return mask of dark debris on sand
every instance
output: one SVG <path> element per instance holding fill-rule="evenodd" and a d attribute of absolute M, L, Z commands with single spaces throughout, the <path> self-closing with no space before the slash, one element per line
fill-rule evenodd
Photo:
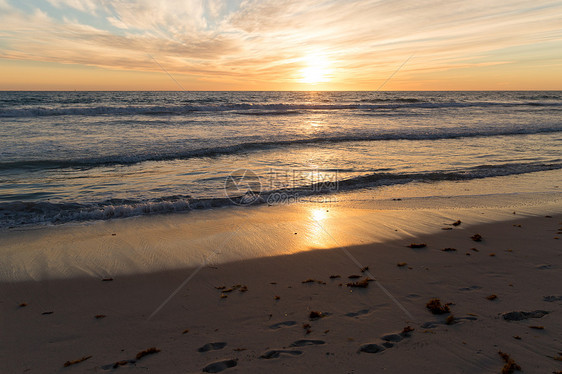
<path fill-rule="evenodd" d="M 242 293 L 247 292 L 248 290 L 247 286 L 242 284 L 236 284 L 229 288 L 226 288 L 226 286 L 215 286 L 215 290 L 216 289 L 222 292 L 221 293 L 220 297 L 223 298 L 227 298 L 227 293 L 232 293 L 230 292 L 238 291 Z"/>
<path fill-rule="evenodd" d="M 479 234 L 474 234 L 471 238 L 473 241 L 480 242 L 483 240 L 482 236 Z"/>
<path fill-rule="evenodd" d="M 443 305 L 441 303 L 440 299 L 436 298 L 432 298 L 426 305 L 426 308 L 433 314 L 445 314 L 450 313 L 450 309 L 448 305 L 447 304 Z"/>
<path fill-rule="evenodd" d="M 124 366 L 130 363 L 135 363 L 135 361 L 133 360 L 122 360 L 114 363 L 111 367 L 114 368 L 118 368 L 120 366 Z M 104 368 L 109 366 L 104 366 L 106 367 L 101 367 Z"/>
<path fill-rule="evenodd" d="M 367 288 L 369 285 L 370 278 L 366 278 L 360 281 L 347 283 L 347 287 L 363 288 Z"/>
<path fill-rule="evenodd" d="M 136 358 L 137 360 L 142 358 L 148 355 L 157 353 L 161 351 L 162 350 L 155 348 L 157 347 L 152 347 L 145 350 L 141 351 L 137 353 Z"/>
<path fill-rule="evenodd" d="M 85 356 L 81 358 L 76 360 L 66 361 L 63 366 L 66 367 L 85 361 L 91 358 L 93 356 L 91 355 L 87 356 Z"/>
<path fill-rule="evenodd" d="M 405 326 L 400 334 L 400 335 L 405 336 L 409 336 L 409 334 L 415 330 L 415 329 L 408 325 L 409 326 Z"/>
<path fill-rule="evenodd" d="M 448 252 L 452 252 L 456 251 L 456 248 L 448 247 L 446 248 L 444 248 L 440 251 Z"/>
<path fill-rule="evenodd" d="M 505 362 L 505 364 L 502 369 L 501 373 L 504 374 L 511 374 L 515 372 L 516 370 L 520 371 L 522 370 L 520 366 L 511 358 L 509 354 L 505 353 L 506 352 L 499 351 L 498 353 L 500 356 Z"/>
<path fill-rule="evenodd" d="M 309 314 L 309 319 L 312 321 L 317 320 L 326 316 L 327 315 L 323 313 L 318 311 L 311 311 Z"/>

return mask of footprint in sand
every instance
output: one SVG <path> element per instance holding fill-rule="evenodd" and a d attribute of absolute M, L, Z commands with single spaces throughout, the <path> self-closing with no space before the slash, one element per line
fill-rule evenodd
<path fill-rule="evenodd" d="M 297 356 L 302 354 L 304 352 L 297 350 L 270 350 L 261 355 L 260 358 L 267 359 L 272 359 L 281 357 L 286 356 Z"/>
<path fill-rule="evenodd" d="M 543 299 L 543 301 L 550 302 L 562 301 L 562 296 L 544 296 Z"/>
<path fill-rule="evenodd" d="M 548 270 L 554 268 L 554 266 L 550 264 L 545 264 L 541 265 L 537 265 L 536 268 L 540 270 Z"/>
<path fill-rule="evenodd" d="M 502 316 L 504 320 L 509 321 L 518 321 L 527 319 L 532 318 L 541 318 L 545 315 L 550 313 L 548 311 L 540 310 L 536 310 L 534 311 L 529 312 L 521 311 L 515 311 L 507 313 L 504 313 Z"/>
<path fill-rule="evenodd" d="M 219 350 L 224 348 L 227 344 L 226 342 L 214 342 L 212 343 L 208 343 L 199 348 L 198 347 L 198 352 L 207 352 L 213 350 Z"/>
<path fill-rule="evenodd" d="M 288 327 L 296 325 L 298 323 L 295 321 L 286 321 L 282 322 L 279 322 L 268 327 L 271 329 L 278 329 L 284 327 Z"/>
<path fill-rule="evenodd" d="M 321 345 L 325 344 L 325 341 L 321 340 L 314 340 L 302 339 L 294 342 L 289 346 L 294 347 L 301 347 L 311 345 Z"/>
<path fill-rule="evenodd" d="M 386 349 L 382 346 L 377 344 L 371 343 L 370 344 L 366 344 L 361 346 L 359 350 L 360 352 L 371 353 L 377 353 L 385 350 Z"/>
<path fill-rule="evenodd" d="M 390 342 L 399 342 L 403 340 L 403 338 L 401 335 L 397 334 L 387 334 L 382 337 L 382 340 Z"/>
<path fill-rule="evenodd" d="M 360 346 L 359 352 L 370 353 L 378 353 L 384 351 L 385 349 L 394 347 L 397 343 L 401 342 L 405 338 L 410 337 L 413 330 L 408 325 L 402 332 L 389 334 L 382 336 L 381 339 L 383 341 L 380 345 L 375 343 L 370 343 Z"/>
<path fill-rule="evenodd" d="M 430 329 L 438 327 L 438 325 L 446 325 L 462 323 L 464 321 L 472 321 L 477 320 L 477 317 L 471 316 L 467 316 L 463 317 L 454 317 L 454 321 L 447 323 L 447 320 L 441 321 L 429 321 L 422 324 L 421 327 L 425 329 Z"/>
<path fill-rule="evenodd" d="M 482 288 L 482 287 L 474 285 L 469 287 L 460 288 L 459 291 L 467 291 L 478 290 Z"/>
<path fill-rule="evenodd" d="M 279 349 L 277 350 L 271 350 L 266 352 L 259 357 L 265 359 L 273 359 L 281 357 L 298 356 L 304 353 L 300 350 L 286 349 Z M 294 342 L 290 344 L 290 347 L 301 347 L 315 345 L 321 345 L 325 344 L 325 341 L 321 340 L 306 339 L 302 339 Z"/>
<path fill-rule="evenodd" d="M 227 360 L 219 361 L 209 364 L 201 370 L 204 372 L 209 373 L 217 373 L 227 369 L 230 368 L 237 366 L 237 360 L 235 359 L 229 359 L 231 360 Z"/>
<path fill-rule="evenodd" d="M 123 361 L 119 361 L 105 365 L 101 366 L 101 369 L 106 370 L 116 369 L 116 368 L 130 364 L 133 365 L 136 363 L 136 360 L 121 360 Z"/>
<path fill-rule="evenodd" d="M 357 317 L 361 315 L 367 314 L 370 310 L 368 309 L 364 309 L 356 312 L 350 312 L 345 314 L 346 317 Z"/>

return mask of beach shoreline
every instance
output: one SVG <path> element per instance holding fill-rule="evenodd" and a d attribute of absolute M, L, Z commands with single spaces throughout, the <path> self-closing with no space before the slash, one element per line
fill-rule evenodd
<path fill-rule="evenodd" d="M 425 225 L 437 225 L 433 231 L 412 231 L 400 236 L 350 245 L 346 237 L 335 235 L 330 250 L 322 249 L 222 263 L 208 259 L 205 266 L 171 269 L 133 274 L 97 274 L 2 282 L 2 365 L 10 372 L 97 372 L 153 370 L 160 372 L 199 372 L 213 362 L 225 361 L 208 369 L 227 367 L 229 372 L 267 371 L 368 372 L 378 369 L 399 372 L 409 371 L 466 372 L 499 371 L 504 363 L 497 351 L 506 351 L 527 372 L 548 372 L 560 370 L 558 333 L 561 328 L 562 296 L 558 285 L 562 282 L 559 234 L 562 216 L 555 206 L 541 214 L 504 213 L 486 222 L 476 222 L 479 210 L 453 210 L 427 221 Z M 383 345 L 385 335 L 401 332 L 407 325 L 416 330 L 379 353 L 359 352 L 365 344 Z M 424 306 L 435 296 L 445 303 L 451 302 L 453 324 L 445 324 L 447 315 L 432 315 Z M 505 321 L 502 312 L 548 310 L 545 316 L 521 321 Z M 415 225 L 411 210 L 393 212 L 402 219 L 402 229 Z M 368 277 L 376 279 L 365 288 L 347 287 L 347 283 L 359 282 Z M 154 346 L 162 351 L 136 360 L 136 353 Z M 337 220 L 346 230 L 345 217 L 350 211 L 343 211 Z M 65 362 L 91 356 L 87 360 L 64 367 Z M 412 243 L 426 243 L 426 247 L 417 249 L 407 247 Z M 470 238 L 476 233 L 484 238 L 479 243 Z M 320 318 L 311 318 L 311 312 L 320 312 Z M 358 279 L 348 279 L 348 275 L 359 275 Z M 358 267 L 369 266 L 363 274 Z M 545 329 L 531 329 L 532 324 Z"/>

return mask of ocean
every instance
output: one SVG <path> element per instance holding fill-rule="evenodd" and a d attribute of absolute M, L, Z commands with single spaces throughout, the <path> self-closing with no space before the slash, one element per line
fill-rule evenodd
<path fill-rule="evenodd" d="M 562 169 L 562 91 L 508 92 L 0 92 L 0 229 L 108 219 L 246 204 L 276 204 L 290 201 L 296 197 L 332 196 L 345 191 L 362 190 L 421 182 L 431 184 L 449 181 L 484 179 Z"/>

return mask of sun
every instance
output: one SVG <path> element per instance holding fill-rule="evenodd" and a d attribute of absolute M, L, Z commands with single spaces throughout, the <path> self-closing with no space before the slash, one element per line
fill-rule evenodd
<path fill-rule="evenodd" d="M 304 67 L 300 70 L 300 77 L 299 81 L 303 83 L 311 84 L 315 84 L 322 83 L 330 81 L 331 77 L 331 73 L 330 62 L 327 57 L 317 54 L 306 56 L 303 60 Z"/>

